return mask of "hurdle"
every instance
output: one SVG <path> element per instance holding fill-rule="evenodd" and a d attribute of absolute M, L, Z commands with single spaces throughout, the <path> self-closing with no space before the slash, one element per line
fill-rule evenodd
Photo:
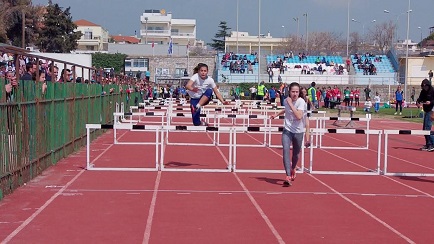
<path fill-rule="evenodd" d="M 271 131 L 278 132 L 282 132 L 284 128 L 282 127 L 233 127 L 233 145 L 232 143 L 233 150 L 232 148 L 233 154 L 233 162 L 232 166 L 233 168 L 233 172 L 250 173 L 285 173 L 285 169 L 275 169 L 277 170 L 271 169 L 238 169 L 237 166 L 237 147 L 239 147 L 239 145 L 237 145 L 237 132 L 260 131 L 267 132 Z M 303 173 L 305 168 L 304 146 L 303 145 L 301 152 L 301 167 L 296 170 L 299 173 Z M 304 144 L 304 139 L 302 143 Z"/>
<path fill-rule="evenodd" d="M 242 132 L 246 133 L 251 132 L 255 133 L 256 132 L 263 132 L 264 135 L 262 144 L 243 144 L 237 145 L 241 147 L 246 147 L 257 146 L 266 147 L 267 143 L 267 131 L 265 130 L 260 130 L 250 129 L 248 128 L 253 128 L 250 123 L 251 118 L 252 119 L 261 119 L 263 122 L 263 124 L 266 128 L 267 126 L 268 117 L 263 115 L 250 115 L 230 114 L 216 114 L 215 117 L 217 120 L 217 126 L 218 128 L 221 124 L 222 126 L 221 119 L 232 119 L 232 124 L 233 126 L 237 126 L 236 122 L 235 124 L 235 119 L 241 119 L 243 120 L 242 127 L 246 128 L 246 130 L 242 130 L 234 131 L 235 135 L 238 132 Z M 221 143 L 220 140 L 220 135 L 221 134 L 217 133 L 216 145 L 219 146 L 227 146 L 228 144 Z"/>
<path fill-rule="evenodd" d="M 87 149 L 86 154 L 86 169 L 96 171 L 159 171 L 159 145 L 162 145 L 159 140 L 159 134 L 161 126 L 146 126 L 142 125 L 122 124 L 118 125 L 102 124 L 86 124 L 86 138 L 87 142 L 86 149 Z M 155 160 L 155 167 L 151 168 L 124 167 L 117 168 L 111 167 L 97 167 L 93 164 L 90 163 L 90 129 L 117 129 L 138 130 L 151 131 L 155 132 L 155 143 L 149 144 L 151 145 L 155 144 L 156 155 Z"/>
<path fill-rule="evenodd" d="M 196 146 L 215 146 L 216 144 L 216 131 L 219 131 L 217 130 L 212 131 L 213 133 L 213 139 L 211 143 L 186 143 L 170 142 L 169 137 L 169 132 L 184 131 L 186 130 L 175 129 L 171 129 L 173 130 L 164 130 L 168 133 L 165 134 L 165 141 L 167 145 L 183 145 L 187 146 L 191 145 Z M 167 126 L 176 126 L 171 124 L 174 122 L 171 120 L 176 117 L 188 118 L 192 118 L 192 114 L 182 113 L 168 113 L 167 118 L 168 118 L 168 122 Z M 214 118 L 215 120 L 215 115 L 213 114 L 200 114 L 200 117 L 205 119 Z M 191 126 L 194 128 L 198 127 L 198 128 L 202 126 Z M 197 131 L 192 129 L 191 129 L 192 132 Z M 173 127 L 167 127 L 170 128 L 175 128 Z M 197 130 L 200 131 L 204 131 L 202 130 Z"/>
<path fill-rule="evenodd" d="M 350 112 L 350 118 L 353 118 L 353 115 L 356 110 L 356 107 L 349 106 L 337 105 L 336 108 L 338 111 L 338 115 L 337 117 L 341 118 L 341 111 L 346 111 Z M 349 120 L 349 122 L 345 125 L 346 129 L 348 127 L 352 127 L 354 126 L 354 122 L 353 120 Z M 336 120 L 333 125 L 338 126 L 338 120 Z"/>
<path fill-rule="evenodd" d="M 315 120 L 316 122 L 316 128 L 319 129 L 326 129 L 325 126 L 325 122 L 328 121 L 358 121 L 365 122 L 367 123 L 366 130 L 370 130 L 370 124 L 371 116 L 364 118 L 360 118 L 330 117 L 311 117 L 310 120 Z M 357 149 L 368 149 L 369 147 L 369 135 L 371 135 L 371 133 L 366 133 L 366 145 L 364 146 L 343 147 L 323 146 L 323 134 L 320 133 L 322 132 L 319 132 L 315 134 L 316 143 L 315 146 L 316 147 L 324 149 L 352 149 L 350 150 Z M 310 142 L 313 143 L 313 141 Z"/>
<path fill-rule="evenodd" d="M 172 171 L 195 172 L 231 172 L 233 167 L 232 168 L 233 162 L 232 164 L 233 158 L 233 127 L 221 127 L 199 126 L 162 126 L 161 129 L 161 143 L 160 165 L 159 167 L 161 171 Z M 165 145 L 169 145 L 168 140 L 163 139 L 165 138 L 164 133 L 168 134 L 170 130 L 171 131 L 189 132 L 187 133 L 196 132 L 200 133 L 207 132 L 224 132 L 229 134 L 229 143 L 228 166 L 224 169 L 191 169 L 169 168 L 165 167 L 164 163 L 164 159 Z M 200 146 L 204 146 L 207 144 L 193 143 L 171 143 L 170 145 L 177 145 Z"/>
<path fill-rule="evenodd" d="M 164 125 L 165 123 L 164 119 L 166 118 L 166 113 L 162 112 L 148 112 L 144 113 L 114 113 L 114 124 L 118 125 L 121 124 L 119 120 L 118 122 L 118 117 L 124 116 L 154 116 L 161 117 L 161 122 L 157 122 L 161 124 L 159 125 Z M 114 127 L 114 144 L 132 144 L 136 145 L 138 144 L 147 145 L 151 144 L 148 142 L 139 143 L 137 142 L 132 143 L 130 142 L 119 142 L 117 139 L 117 128 L 119 127 Z M 138 121 L 133 120 L 129 120 L 129 125 L 133 125 L 133 123 L 138 122 L 140 121 L 140 117 Z"/>
<path fill-rule="evenodd" d="M 381 173 L 380 163 L 381 159 L 381 140 L 382 130 L 369 130 L 347 129 L 311 129 L 311 141 L 313 141 L 315 133 L 319 133 L 323 134 L 327 133 L 342 134 L 350 134 L 354 135 L 359 134 L 365 134 L 378 135 L 377 159 L 376 169 L 371 169 L 365 172 L 359 171 L 326 171 L 314 170 L 313 167 L 314 151 L 315 147 L 310 147 L 310 156 L 309 173 L 314 174 L 327 174 L 350 175 L 380 175 Z M 323 149 L 322 147 L 318 149 Z"/>
<path fill-rule="evenodd" d="M 272 144 L 272 135 L 279 135 L 282 133 L 276 133 L 271 130 L 269 131 L 268 140 L 268 147 L 278 148 L 282 148 L 282 145 L 280 144 Z M 315 118 L 310 115 L 319 114 L 317 115 L 322 115 L 323 119 L 324 117 L 325 119 L 326 111 L 319 111 L 315 110 L 313 111 L 307 111 L 307 115 L 309 120 L 313 120 L 310 118 Z M 285 116 L 283 115 L 282 115 L 275 118 L 274 119 L 284 120 Z M 268 124 L 271 127 L 273 127 L 272 120 L 270 117 Z M 316 120 L 316 128 L 320 128 L 318 123 Z M 315 143 L 311 141 L 311 146 L 317 146 L 313 144 Z M 283 120 L 282 122 L 282 126 L 284 124 Z M 316 141 L 318 141 L 318 138 L 316 138 Z"/>
<path fill-rule="evenodd" d="M 383 174 L 387 176 L 396 176 L 417 177 L 433 177 L 434 173 L 419 173 L 397 172 L 389 172 L 388 169 L 389 164 L 388 159 L 389 145 L 388 141 L 389 139 L 389 135 L 405 135 L 409 136 L 412 135 L 416 135 L 420 136 L 423 135 L 425 136 L 430 135 L 434 135 L 434 131 L 420 130 L 384 130 L 385 138 L 385 142 L 384 161 L 384 165 Z"/>

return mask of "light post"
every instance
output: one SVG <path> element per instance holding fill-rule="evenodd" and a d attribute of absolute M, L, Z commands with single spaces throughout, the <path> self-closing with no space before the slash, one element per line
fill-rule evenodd
<path fill-rule="evenodd" d="M 283 38 L 287 37 L 286 36 L 286 29 L 284 25 L 281 26 L 283 30 Z"/>
<path fill-rule="evenodd" d="M 363 23 L 355 19 L 351 19 L 352 22 L 354 22 L 358 23 L 362 25 L 362 44 L 364 44 L 365 34 L 365 30 L 364 32 L 365 28 L 365 23 Z M 371 23 L 373 23 L 377 21 L 375 19 L 370 22 Z"/>
<path fill-rule="evenodd" d="M 420 31 L 420 48 L 422 51 L 422 44 L 423 39 L 422 35 L 423 37 L 422 33 L 422 29 L 419 25 L 419 27 L 417 27 Z"/>
<path fill-rule="evenodd" d="M 395 26 L 392 30 L 391 41 L 391 50 L 394 46 L 394 36 L 396 40 L 397 43 L 398 41 L 398 25 L 399 17 L 404 14 L 408 14 L 412 12 L 412 11 L 410 8 L 407 12 L 401 13 L 396 15 Z M 388 14 L 391 12 L 388 10 L 383 10 L 384 13 Z"/>
<path fill-rule="evenodd" d="M 308 36 L 309 38 L 308 33 L 308 13 L 304 13 L 303 16 L 306 17 L 306 48 L 305 46 L 306 52 L 308 52 Z"/>
<path fill-rule="evenodd" d="M 292 19 L 297 22 L 297 39 L 299 39 L 299 19 L 300 18 L 296 17 Z"/>
<path fill-rule="evenodd" d="M 346 48 L 346 56 L 349 57 L 349 40 L 350 24 L 350 0 L 348 0 L 347 13 L 347 31 Z"/>
<path fill-rule="evenodd" d="M 258 85 L 260 82 L 261 64 L 261 0 L 258 0 L 258 6 L 259 4 L 258 11 L 258 58 Z"/>
<path fill-rule="evenodd" d="M 407 24 L 406 43 L 406 68 L 405 77 L 404 92 L 404 96 L 406 101 L 408 101 L 407 90 L 407 88 L 409 81 L 408 73 L 409 69 L 408 65 L 409 47 L 409 41 L 410 17 L 411 7 L 410 0 L 408 0 L 408 4 L 407 19 Z"/>
<path fill-rule="evenodd" d="M 148 44 L 147 37 L 147 28 L 148 30 L 147 25 L 148 21 L 148 17 L 145 17 L 145 44 Z"/>
<path fill-rule="evenodd" d="M 239 52 L 239 45 L 238 40 L 239 32 L 238 34 L 239 28 L 238 30 L 239 20 L 239 0 L 237 0 L 236 17 L 236 33 L 237 31 L 236 38 L 236 45 L 237 55 Z"/>

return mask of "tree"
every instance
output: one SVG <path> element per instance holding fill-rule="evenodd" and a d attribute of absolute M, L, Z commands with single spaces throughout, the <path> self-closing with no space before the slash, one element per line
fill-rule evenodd
<path fill-rule="evenodd" d="M 231 28 L 228 27 L 226 21 L 220 21 L 220 23 L 218 27 L 220 28 L 216 34 L 214 39 L 212 39 L 213 43 L 209 44 L 214 50 L 219 51 L 224 51 L 225 49 L 225 37 L 229 37 L 230 35 L 228 32 Z"/>
<path fill-rule="evenodd" d="M 283 43 L 282 41 L 278 47 L 277 46 L 277 51 L 280 53 L 287 53 L 291 51 L 294 53 L 297 53 L 304 49 L 305 45 L 302 39 L 296 35 L 289 35 L 288 37 L 284 38 Z"/>
<path fill-rule="evenodd" d="M 37 44 L 40 49 L 45 52 L 67 53 L 76 49 L 78 45 L 77 41 L 81 38 L 82 34 L 80 31 L 73 31 L 78 27 L 73 23 L 70 11 L 70 6 L 63 11 L 61 7 L 57 4 L 52 4 L 51 0 L 46 8 L 46 12 L 44 15 L 44 23 Z"/>
<path fill-rule="evenodd" d="M 393 36 L 396 30 L 396 25 L 391 21 L 387 22 L 385 22 L 377 24 L 372 30 L 369 30 L 368 36 L 369 36 L 371 40 L 373 40 L 380 51 L 384 52 L 392 47 L 392 42 Z"/>
<path fill-rule="evenodd" d="M 43 6 L 33 6 L 31 0 L 0 0 L 0 42 L 4 42 L 10 44 L 21 47 L 23 45 L 22 41 L 23 33 L 23 15 L 24 17 L 24 24 L 25 30 L 24 35 L 25 39 L 25 43 L 27 46 L 34 43 L 38 36 L 40 29 L 40 20 L 42 16 Z"/>
<path fill-rule="evenodd" d="M 312 53 L 320 53 L 335 54 L 339 51 L 341 50 L 342 44 L 342 37 L 341 39 L 342 34 L 338 34 L 333 32 L 311 32 L 313 33 L 309 33 L 309 51 Z"/>
<path fill-rule="evenodd" d="M 353 54 L 358 53 L 362 42 L 362 38 L 360 34 L 357 32 L 354 32 L 350 33 L 350 41 L 349 52 Z"/>
<path fill-rule="evenodd" d="M 124 69 L 124 61 L 127 56 L 127 55 L 119 53 L 114 54 L 100 53 L 93 53 L 92 56 L 92 66 L 96 67 L 97 68 L 111 68 L 113 67 L 117 73 L 118 73 Z"/>

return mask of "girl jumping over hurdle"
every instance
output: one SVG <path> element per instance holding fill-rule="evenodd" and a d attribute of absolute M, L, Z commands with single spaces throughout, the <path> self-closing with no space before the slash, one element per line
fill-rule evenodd
<path fill-rule="evenodd" d="M 286 177 L 284 182 L 284 186 L 290 186 L 292 181 L 294 181 L 296 177 L 296 167 L 301 149 L 305 130 L 306 112 L 307 107 L 304 99 L 300 97 L 300 85 L 294 81 L 289 87 L 289 97 L 285 99 L 284 104 L 285 108 L 274 115 L 269 116 L 273 119 L 285 113 L 284 129 L 282 134 L 283 156 L 283 162 L 286 173 Z M 290 161 L 290 149 L 291 143 L 293 147 L 292 157 Z"/>
<path fill-rule="evenodd" d="M 214 92 L 217 98 L 225 105 L 230 103 L 224 100 L 224 99 L 218 90 L 213 78 L 208 76 L 208 66 L 203 63 L 199 63 L 194 70 L 194 74 L 185 86 L 190 97 L 190 107 L 192 115 L 192 121 L 195 126 L 204 125 L 208 124 L 204 121 L 200 121 L 200 111 L 202 107 L 208 104 L 211 99 L 212 94 Z"/>

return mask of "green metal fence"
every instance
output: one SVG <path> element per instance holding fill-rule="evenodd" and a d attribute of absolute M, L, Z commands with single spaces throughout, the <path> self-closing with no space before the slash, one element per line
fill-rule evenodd
<path fill-rule="evenodd" d="M 0 200 L 6 194 L 10 193 L 16 188 L 32 179 L 49 167 L 86 144 L 86 123 L 112 123 L 116 103 L 124 102 L 126 109 L 135 102 L 135 97 L 140 98 L 140 93 L 131 93 L 128 98 L 126 93 L 118 93 L 119 85 L 108 85 L 72 83 L 48 83 L 46 93 L 42 94 L 42 83 L 36 83 L 32 81 L 21 81 L 18 87 L 10 94 L 6 94 L 4 87 L 5 81 L 0 79 L 0 129 Z M 95 138 L 103 132 L 95 132 L 91 138 Z M 110 88 L 114 88 L 115 92 L 110 94 Z"/>

